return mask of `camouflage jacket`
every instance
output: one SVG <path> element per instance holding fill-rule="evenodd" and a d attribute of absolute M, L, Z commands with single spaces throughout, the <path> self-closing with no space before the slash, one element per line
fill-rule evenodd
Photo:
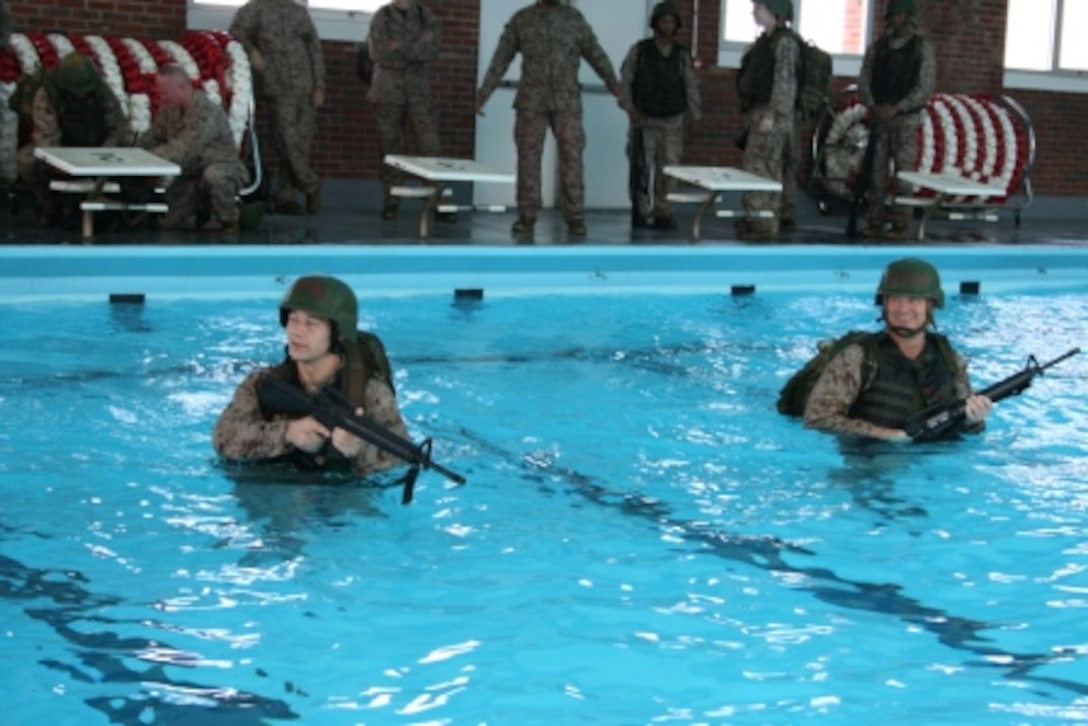
<path fill-rule="evenodd" d="M 391 4 L 384 6 L 376 12 L 371 21 L 368 46 L 371 58 L 375 65 L 372 83 L 368 98 L 377 103 L 404 104 L 410 99 L 430 99 L 429 63 L 439 56 L 441 45 L 441 27 L 431 10 L 415 1 L 406 12 L 400 12 Z"/>
<path fill-rule="evenodd" d="M 558 111 L 582 113 L 581 89 L 578 79 L 579 66 L 583 57 L 603 81 L 611 87 L 618 83 L 611 62 L 599 43 L 592 29 L 579 11 L 564 5 L 551 6 L 535 4 L 517 12 L 506 25 L 479 90 L 480 96 L 485 99 L 496 89 L 517 52 L 522 54 L 521 76 L 514 104 L 515 108 L 537 112 Z"/>
<path fill-rule="evenodd" d="M 797 105 L 798 79 L 797 70 L 799 66 L 801 48 L 794 33 L 784 33 L 773 46 L 774 56 L 774 77 L 770 101 L 765 104 L 756 105 L 745 114 L 745 128 L 755 128 L 768 111 L 773 115 L 774 126 L 777 132 L 791 131 L 794 125 Z"/>
<path fill-rule="evenodd" d="M 288 422 L 294 417 L 286 414 L 276 414 L 267 419 L 261 409 L 258 392 L 258 381 L 271 369 L 265 368 L 250 373 L 238 387 L 231 402 L 218 418 L 213 435 L 213 444 L 217 453 L 224 458 L 240 461 L 270 460 L 291 455 L 291 446 L 285 439 Z M 362 406 L 368 418 L 404 438 L 409 437 L 392 389 L 381 378 L 373 378 L 367 383 Z M 358 474 L 366 474 L 403 464 L 400 459 L 365 441 L 352 466 Z"/>
<path fill-rule="evenodd" d="M 200 175 L 209 164 L 216 163 L 236 165 L 238 183 L 245 183 L 249 175 L 239 157 L 226 113 L 222 107 L 209 99 L 203 92 L 195 91 L 190 106 L 163 106 L 156 114 L 149 129 L 140 136 L 137 145 L 164 159 L 174 162 L 181 167 L 182 176 Z"/>
<path fill-rule="evenodd" d="M 850 344 L 829 362 L 812 389 L 804 413 L 804 423 L 807 427 L 848 434 L 875 437 L 879 427 L 867 421 L 850 417 L 850 412 L 862 391 L 865 382 L 863 371 L 866 353 L 861 344 Z M 966 362 L 958 353 L 954 353 L 955 363 L 954 378 L 957 398 L 965 398 L 973 393 L 968 378 Z M 981 430 L 981 424 L 973 429 Z"/>
<path fill-rule="evenodd" d="M 273 97 L 290 96 L 309 97 L 315 88 L 326 88 L 326 72 L 320 38 L 307 8 L 291 0 L 250 0 L 234 15 L 229 32 L 241 42 L 247 51 L 258 50 L 264 58 L 264 71 L 255 74 L 256 87 L 260 94 Z"/>
<path fill-rule="evenodd" d="M 45 83 L 35 93 L 32 106 L 33 130 L 33 144 L 38 147 L 61 147 L 63 133 L 60 120 Z M 117 98 L 113 92 L 107 89 L 97 95 L 102 106 L 103 117 L 102 121 L 107 135 L 101 146 L 109 147 L 128 146 L 131 142 L 134 134 Z"/>
<path fill-rule="evenodd" d="M 921 66 L 917 81 L 910 93 L 897 104 L 899 110 L 908 114 L 919 113 L 924 110 L 936 86 L 936 55 L 932 42 L 921 36 Z M 873 70 L 875 65 L 878 43 L 874 42 L 867 48 L 858 81 L 858 99 L 863 105 L 872 106 L 874 102 L 872 90 Z M 916 30 L 904 38 L 889 38 L 889 44 L 892 49 L 898 49 L 910 42 L 918 34 Z"/>

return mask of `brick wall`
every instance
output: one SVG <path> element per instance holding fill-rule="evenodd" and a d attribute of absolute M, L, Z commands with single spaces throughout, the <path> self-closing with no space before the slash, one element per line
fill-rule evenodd
<path fill-rule="evenodd" d="M 964 0 L 954 3 L 921 1 L 921 23 L 937 44 L 940 91 L 1001 93 L 1006 0 Z M 377 153 L 372 116 L 354 74 L 355 45 L 350 43 L 324 43 L 329 75 L 329 105 L 321 114 L 315 159 L 323 176 L 367 178 L 376 177 Z M 10 0 L 17 28 L 174 39 L 185 30 L 185 0 Z M 479 51 L 489 56 L 493 48 L 477 49 L 479 0 L 429 0 L 430 5 L 443 22 L 445 41 L 442 60 L 434 69 L 434 85 L 439 105 L 444 153 L 456 156 L 474 155 L 474 89 Z M 1088 114 L 1088 95 L 1014 91 L 1009 94 L 1028 109 L 1038 132 L 1038 158 L 1032 177 L 1038 195 L 1088 196 L 1088 173 L 1081 161 L 1088 156 L 1088 141 L 1076 122 Z M 700 75 L 706 118 L 695 129 L 686 155 L 691 163 L 738 164 L 740 157 L 732 142 L 739 130 L 734 71 L 716 67 L 720 15 L 719 0 L 679 0 L 688 18 L 696 6 L 699 12 L 698 38 L 690 38 L 691 23 L 684 30 L 683 42 L 691 44 L 702 65 Z M 876 17 L 881 19 L 885 2 L 877 1 Z M 512 11 L 530 0 L 511 2 Z M 840 86 L 854 79 L 837 79 Z"/>

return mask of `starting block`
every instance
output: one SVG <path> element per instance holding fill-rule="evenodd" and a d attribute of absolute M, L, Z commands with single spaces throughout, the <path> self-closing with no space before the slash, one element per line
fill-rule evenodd
<path fill-rule="evenodd" d="M 700 237 L 702 216 L 714 207 L 720 195 L 724 192 L 746 192 L 757 191 L 782 192 L 782 183 L 731 167 L 669 166 L 663 168 L 664 174 L 685 183 L 706 190 L 701 192 L 675 192 L 668 195 L 669 201 L 677 203 L 696 203 L 701 205 L 696 214 L 693 224 L 692 237 L 697 241 Z M 767 210 L 752 214 L 739 210 L 723 210 L 715 210 L 716 217 L 750 217 L 769 218 L 774 216 L 773 211 Z"/>
<path fill-rule="evenodd" d="M 395 186 L 389 191 L 395 197 L 423 199 L 425 203 L 420 217 L 419 234 L 420 240 L 428 237 L 430 214 L 434 211 L 444 212 L 471 211 L 505 211 L 505 207 L 493 205 L 476 206 L 472 205 L 461 206 L 441 203 L 443 199 L 452 195 L 448 185 L 455 182 L 488 183 L 514 183 L 517 177 L 512 173 L 498 172 L 475 161 L 449 158 L 394 155 L 386 155 L 384 159 L 385 164 L 423 180 L 428 184 L 415 186 Z"/>
<path fill-rule="evenodd" d="M 952 173 L 932 173 L 903 171 L 897 173 L 897 178 L 903 182 L 935 193 L 933 197 L 912 197 L 896 196 L 894 200 L 896 205 L 918 207 L 922 209 L 923 216 L 918 229 L 917 241 L 924 241 L 926 224 L 934 212 L 939 210 L 953 220 L 970 220 L 997 221 L 998 217 L 993 207 L 982 204 L 958 204 L 949 200 L 955 197 L 976 197 L 981 199 L 998 198 L 1006 195 L 1006 189 L 971 180 Z"/>

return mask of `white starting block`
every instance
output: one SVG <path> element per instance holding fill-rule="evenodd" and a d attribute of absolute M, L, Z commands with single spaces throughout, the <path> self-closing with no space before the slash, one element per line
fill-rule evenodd
<path fill-rule="evenodd" d="M 664 174 L 690 185 L 700 187 L 704 192 L 675 192 L 668 195 L 670 201 L 676 203 L 696 203 L 701 205 L 694 218 L 692 235 L 697 241 L 700 237 L 702 216 L 713 207 L 723 192 L 739 192 L 758 191 L 781 192 L 782 183 L 731 167 L 714 167 L 669 165 L 663 168 Z M 719 217 L 748 217 L 771 218 L 775 215 L 770 209 L 752 214 L 739 210 L 723 210 L 715 210 L 715 215 Z"/>
<path fill-rule="evenodd" d="M 84 177 L 76 180 L 55 180 L 50 183 L 50 188 L 58 191 L 83 194 L 87 197 L 80 204 L 82 215 L 82 233 L 84 238 L 93 237 L 93 215 L 97 212 L 109 210 L 124 210 L 163 213 L 167 211 L 166 203 L 129 204 L 103 195 L 120 193 L 120 185 L 107 179 L 111 177 L 175 177 L 181 174 L 180 167 L 143 149 L 126 147 L 43 147 L 35 149 L 35 156 L 51 166 L 74 177 Z"/>
<path fill-rule="evenodd" d="M 482 211 L 503 212 L 506 207 L 494 205 L 465 205 L 443 204 L 441 200 L 453 194 L 447 185 L 454 182 L 491 183 L 514 183 L 517 177 L 512 173 L 498 172 L 475 161 L 454 158 L 395 155 L 386 155 L 383 163 L 417 177 L 431 184 L 416 186 L 393 186 L 389 194 L 402 198 L 417 198 L 426 201 L 420 216 L 419 237 L 424 240 L 428 237 L 430 216 L 432 212 Z"/>
<path fill-rule="evenodd" d="M 948 200 L 955 197 L 976 197 L 984 199 L 1005 196 L 1007 191 L 1003 188 L 975 181 L 947 172 L 938 174 L 934 173 L 903 171 L 897 173 L 897 178 L 901 181 L 935 193 L 934 197 L 911 197 L 895 196 L 895 205 L 920 207 L 924 212 L 918 231 L 917 238 L 919 242 L 924 241 L 926 223 L 935 210 L 940 210 L 946 214 L 948 219 L 957 220 L 970 220 L 997 221 L 997 214 L 992 207 L 981 205 L 958 205 Z M 968 211 L 956 211 L 957 208 Z"/>

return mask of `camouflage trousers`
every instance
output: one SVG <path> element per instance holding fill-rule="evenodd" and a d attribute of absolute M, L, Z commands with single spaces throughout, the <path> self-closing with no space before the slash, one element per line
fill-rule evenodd
<path fill-rule="evenodd" d="M 405 103 L 384 103 L 380 102 L 376 104 L 376 119 L 378 139 L 380 178 L 388 200 L 389 190 L 403 179 L 403 173 L 382 162 L 387 154 L 404 154 L 408 148 L 406 131 L 410 128 L 413 140 L 415 154 L 425 156 L 440 156 L 440 144 L 436 113 L 432 98 L 411 98 Z"/>
<path fill-rule="evenodd" d="M 278 158 L 278 189 L 275 196 L 277 202 L 296 201 L 295 196 L 300 192 L 307 194 L 316 193 L 320 190 L 320 178 L 312 168 L 311 151 L 316 130 L 316 110 L 309 95 L 299 96 L 268 97 L 263 99 L 267 105 L 274 149 Z"/>
<path fill-rule="evenodd" d="M 166 229 L 175 229 L 182 226 L 189 218 L 209 210 L 222 225 L 237 222 L 240 214 L 236 198 L 240 189 L 248 180 L 248 173 L 243 165 L 237 161 L 212 163 L 205 167 L 200 175 L 189 175 L 176 178 L 166 189 L 165 198 L 168 208 L 161 221 L 161 226 Z"/>
<path fill-rule="evenodd" d="M 766 133 L 751 129 L 743 155 L 743 168 L 748 172 L 783 183 L 782 193 L 766 192 L 745 192 L 742 198 L 742 205 L 746 214 L 769 211 L 775 213 L 773 218 L 749 217 L 749 227 L 753 232 L 773 236 L 778 234 L 780 221 L 796 222 L 797 166 L 800 153 L 798 133 L 791 123 L 787 129 L 776 127 Z"/>
<path fill-rule="evenodd" d="M 680 164 L 683 151 L 684 125 L 685 115 L 666 118 L 646 118 L 641 128 L 643 152 L 641 161 L 632 159 L 632 163 L 641 162 L 646 185 L 636 191 L 632 200 L 643 220 L 652 216 L 667 217 L 672 215 L 672 206 L 667 195 L 677 187 L 676 181 L 663 173 L 664 166 Z M 630 159 L 632 146 L 629 141 L 628 154 Z M 628 139 L 635 130 L 631 128 Z M 653 192 L 651 199 L 650 188 Z"/>
<path fill-rule="evenodd" d="M 887 197 L 890 179 L 890 164 L 894 165 L 894 170 L 913 171 L 916 167 L 918 152 L 918 131 L 921 121 L 919 113 L 897 117 L 882 127 L 874 153 L 870 184 L 866 195 L 870 226 L 876 228 L 882 227 L 885 221 Z M 908 227 L 912 214 L 912 208 L 893 204 L 891 222 L 898 228 Z M 894 186 L 897 195 L 908 196 L 912 194 L 911 186 L 897 181 Z"/>
<path fill-rule="evenodd" d="M 546 132 L 550 127 L 558 145 L 560 182 L 560 204 L 567 222 L 581 219 L 584 212 L 583 152 L 586 140 L 581 113 L 517 109 L 514 136 L 518 156 L 516 193 L 519 217 L 534 221 L 542 205 L 541 192 L 541 164 Z"/>

